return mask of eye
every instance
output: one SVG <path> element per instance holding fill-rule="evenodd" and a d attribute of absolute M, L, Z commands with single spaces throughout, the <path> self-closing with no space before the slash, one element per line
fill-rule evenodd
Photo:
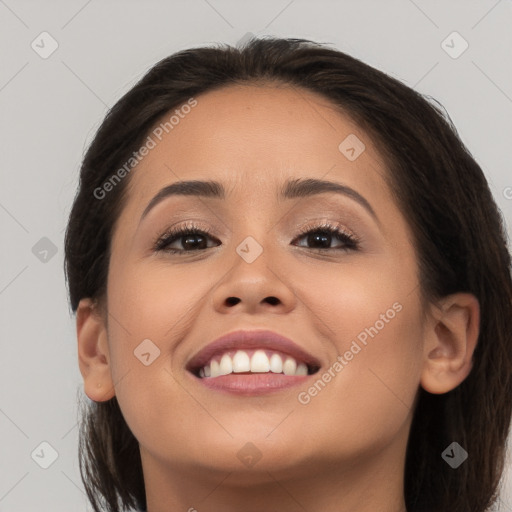
<path fill-rule="evenodd" d="M 191 223 L 184 226 L 175 227 L 171 228 L 157 238 L 153 244 L 153 250 L 157 252 L 161 251 L 173 254 L 182 254 L 186 252 L 202 251 L 213 246 L 208 246 L 208 239 L 213 240 L 218 240 L 211 236 L 208 228 L 201 228 Z M 354 235 L 345 231 L 339 227 L 328 223 L 304 228 L 299 235 L 294 241 L 302 238 L 306 238 L 306 243 L 314 246 L 309 249 L 318 251 L 333 250 L 357 250 L 361 240 Z M 339 241 L 341 245 L 334 247 L 330 247 L 333 241 Z M 171 247 L 174 244 L 182 247 Z M 299 245 L 301 248 L 305 245 Z"/>
<path fill-rule="evenodd" d="M 354 235 L 345 231 L 339 227 L 328 223 L 315 226 L 304 228 L 296 239 L 306 238 L 306 242 L 314 246 L 315 247 L 308 247 L 313 250 L 318 250 L 322 251 L 329 250 L 359 250 L 360 241 L 361 240 Z M 336 240 L 342 244 L 337 247 L 330 247 L 331 243 Z M 300 247 L 304 247 L 303 245 L 299 245 Z"/>
<path fill-rule="evenodd" d="M 154 251 L 162 251 L 172 253 L 181 253 L 202 250 L 208 248 L 206 241 L 208 238 L 212 239 L 207 228 L 204 229 L 200 228 L 194 224 L 188 224 L 188 225 L 172 228 L 168 230 L 162 235 L 157 238 L 153 245 Z M 171 245 L 177 243 L 183 248 L 172 248 Z"/>

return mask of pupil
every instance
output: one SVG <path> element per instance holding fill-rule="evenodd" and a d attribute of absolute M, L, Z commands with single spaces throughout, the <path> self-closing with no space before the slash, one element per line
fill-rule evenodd
<path fill-rule="evenodd" d="M 320 234 L 312 234 L 308 236 L 308 243 L 310 243 L 314 244 L 320 240 L 321 240 L 323 248 L 324 246 L 329 247 L 331 242 L 331 239 L 332 235 L 324 233 Z"/>
<path fill-rule="evenodd" d="M 194 248 L 194 244 L 196 243 L 198 238 L 204 238 L 199 234 L 192 234 L 185 237 L 184 238 L 184 244 L 183 244 L 185 248 Z M 200 249 L 207 248 L 202 246 L 204 246 L 204 239 L 203 239 L 203 243 L 201 247 L 198 248 Z"/>

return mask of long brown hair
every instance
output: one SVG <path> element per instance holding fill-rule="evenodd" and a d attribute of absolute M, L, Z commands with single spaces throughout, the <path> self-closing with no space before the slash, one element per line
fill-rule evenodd
<path fill-rule="evenodd" d="M 368 133 L 386 161 L 388 181 L 396 201 L 413 232 L 415 249 L 418 255 L 422 296 L 429 302 L 458 291 L 473 293 L 480 302 L 481 323 L 472 372 L 457 388 L 445 394 L 433 395 L 420 388 L 408 443 L 404 478 L 406 506 L 409 512 L 484 512 L 496 500 L 504 465 L 506 443 L 512 410 L 512 328 L 512 297 L 511 264 L 504 223 L 482 171 L 460 139 L 448 115 L 437 104 L 393 78 L 344 53 L 304 39 L 253 38 L 241 48 L 224 45 L 187 49 L 159 61 L 108 113 L 85 154 L 81 168 L 79 188 L 71 210 L 65 238 L 65 270 L 73 313 L 82 297 L 101 299 L 105 294 L 113 228 L 126 200 L 127 176 L 100 201 L 93 193 L 139 148 L 158 118 L 195 96 L 231 84 L 273 82 L 322 94 Z M 106 402 L 91 402 L 85 407 L 80 428 L 79 459 L 83 483 L 95 511 L 119 512 L 129 507 L 146 508 L 146 498 L 138 443 L 129 430 L 115 396 Z M 455 470 L 444 461 L 440 454 L 455 440 L 469 453 L 469 459 Z"/>

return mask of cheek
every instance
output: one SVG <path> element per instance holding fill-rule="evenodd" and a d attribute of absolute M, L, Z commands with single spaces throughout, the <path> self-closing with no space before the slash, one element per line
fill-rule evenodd
<path fill-rule="evenodd" d="M 109 280 L 109 309 L 118 319 L 125 329 L 125 334 L 130 333 L 131 338 L 150 338 L 161 343 L 169 337 L 169 331 L 175 332 L 174 328 L 179 328 L 178 324 L 183 320 L 187 313 L 190 314 L 205 295 L 207 284 L 200 286 L 202 281 L 197 279 L 192 282 L 189 270 L 183 270 L 183 267 L 172 269 L 164 262 L 157 262 L 153 264 L 134 265 L 113 271 Z"/>
<path fill-rule="evenodd" d="M 337 338 L 337 350 L 346 363 L 344 370 L 346 378 L 361 383 L 361 387 L 353 387 L 349 392 L 354 398 L 369 399 L 375 397 L 400 404 L 400 400 L 408 404 L 414 395 L 419 381 L 419 377 L 422 354 L 422 326 L 420 320 L 420 299 L 415 290 L 411 293 L 410 284 L 414 282 L 414 278 L 408 279 L 406 272 L 399 281 L 390 273 L 378 276 L 368 275 L 366 285 L 361 284 L 363 280 L 354 274 L 352 286 L 346 282 L 346 293 L 341 302 L 337 317 L 343 336 Z M 379 399 L 375 403 L 378 408 Z"/>
<path fill-rule="evenodd" d="M 339 263 L 321 262 L 316 266 L 293 263 L 288 266 L 288 284 L 300 300 L 305 302 L 306 309 L 315 314 L 307 316 L 320 328 L 323 324 L 327 339 L 335 340 L 340 352 L 344 351 L 345 343 L 363 331 L 361 338 L 365 337 L 364 330 L 376 325 L 377 331 L 389 331 L 388 325 L 397 324 L 396 319 L 404 316 L 400 311 L 406 303 L 415 308 L 417 286 L 416 272 L 413 260 L 391 254 L 367 254 L 363 256 L 355 255 L 341 259 Z M 415 309 L 408 314 L 413 315 L 420 312 Z M 367 333 L 366 337 L 371 338 L 371 334 Z M 370 330 L 375 334 L 375 329 Z"/>
<path fill-rule="evenodd" d="M 321 440 L 326 457 L 371 450 L 387 445 L 405 428 L 413 413 L 412 405 L 419 387 L 421 367 L 421 326 L 418 320 L 419 314 L 415 297 L 409 296 L 407 301 L 401 302 L 402 310 L 387 309 L 388 302 L 397 296 L 392 295 L 379 303 L 367 304 L 363 313 L 354 305 L 354 316 L 347 311 L 339 316 L 340 325 L 344 321 L 351 323 L 352 336 L 338 338 L 336 347 L 342 359 L 335 358 L 326 370 L 319 373 L 317 379 L 297 397 L 300 409 L 295 417 L 300 418 L 304 428 L 313 439 Z M 388 311 L 387 323 L 379 318 L 381 311 L 385 316 Z"/>
<path fill-rule="evenodd" d="M 418 390 L 422 363 L 422 333 L 420 299 L 416 285 L 415 269 L 400 262 L 401 272 L 395 261 L 388 260 L 381 265 L 355 265 L 345 267 L 338 272 L 316 272 L 314 282 L 310 281 L 309 291 L 302 293 L 310 299 L 308 306 L 315 312 L 310 317 L 317 325 L 317 330 L 327 325 L 326 333 L 338 356 L 331 357 L 328 368 L 320 372 L 317 379 L 310 388 L 301 389 L 297 401 L 302 410 L 300 415 L 311 436 L 316 436 L 320 439 L 339 439 L 338 449 L 344 449 L 348 437 L 361 444 L 361 449 L 382 438 L 396 434 L 412 412 L 412 404 Z"/>
<path fill-rule="evenodd" d="M 188 394 L 177 392 L 178 387 L 171 371 L 170 357 L 173 341 L 181 336 L 180 322 L 192 304 L 187 295 L 194 296 L 197 291 L 187 286 L 187 281 L 183 274 L 158 271 L 149 265 L 134 265 L 129 268 L 121 263 L 110 273 L 108 289 L 109 323 L 109 345 L 111 353 L 111 369 L 118 402 L 126 422 L 137 439 L 157 446 L 161 441 L 162 432 L 157 425 L 167 425 L 179 431 L 180 421 L 175 412 L 190 407 Z"/>

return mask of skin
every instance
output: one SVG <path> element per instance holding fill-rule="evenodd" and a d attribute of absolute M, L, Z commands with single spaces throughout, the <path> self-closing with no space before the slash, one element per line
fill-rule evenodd
<path fill-rule="evenodd" d="M 149 512 L 204 510 L 211 512 L 316 511 L 404 512 L 403 481 L 406 445 L 419 386 L 432 393 L 446 393 L 460 384 L 469 373 L 478 334 L 479 310 L 475 297 L 460 292 L 421 309 L 417 259 L 407 221 L 395 203 L 383 178 L 387 170 L 368 135 L 316 93 L 271 85 L 264 86 L 232 86 L 196 97 L 198 105 L 144 158 L 130 176 L 128 200 L 114 231 L 105 306 L 94 308 L 91 299 L 82 299 L 77 314 L 78 355 L 86 395 L 94 401 L 105 401 L 116 395 L 124 416 L 140 446 Z M 301 404 L 296 396 L 318 380 L 312 377 L 306 385 L 258 397 L 233 396 L 206 388 L 187 373 L 184 366 L 197 351 L 221 335 L 238 329 L 265 328 L 282 333 L 319 358 L 324 372 L 349 349 L 352 341 L 397 302 L 403 307 L 309 403 Z M 152 251 L 152 241 L 169 227 L 190 220 L 212 230 L 208 249 L 179 255 Z M 333 193 L 295 199 L 277 200 L 281 184 L 289 178 L 320 178 L 348 185 L 367 199 L 378 217 L 378 223 L 356 200 Z M 359 250 L 312 249 L 306 237 L 297 238 L 301 227 L 327 219 L 362 238 Z M 216 179 L 229 191 L 224 199 L 185 196 L 166 198 L 139 223 L 143 210 L 160 188 L 183 179 Z M 350 134 L 356 134 L 367 148 L 355 161 L 349 161 L 337 147 Z M 237 254 L 236 247 L 250 235 L 264 248 L 262 254 L 250 265 Z M 160 356 L 146 367 L 132 352 L 146 338 L 160 349 Z M 256 446 L 262 458 L 250 468 L 236 456 L 248 441 Z M 341 245 L 335 237 L 328 248 Z M 179 238 L 172 247 L 184 249 Z M 239 303 L 230 303 L 227 297 L 238 297 Z"/>

